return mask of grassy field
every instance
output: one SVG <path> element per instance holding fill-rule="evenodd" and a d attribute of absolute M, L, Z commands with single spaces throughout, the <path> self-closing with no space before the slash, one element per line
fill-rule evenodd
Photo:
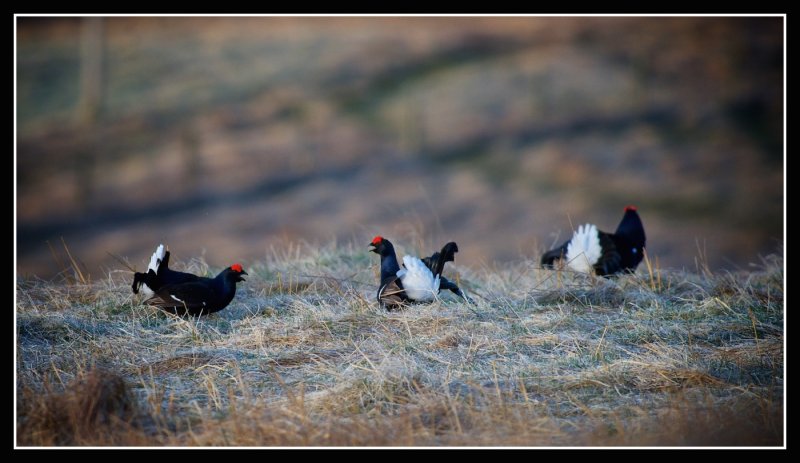
<path fill-rule="evenodd" d="M 538 269 L 534 261 L 520 261 L 501 268 L 452 266 L 446 269 L 476 301 L 470 306 L 446 295 L 434 303 L 387 314 L 375 303 L 378 259 L 361 247 L 332 244 L 325 246 L 295 245 L 279 248 L 246 270 L 250 276 L 228 309 L 203 319 L 180 319 L 146 306 L 130 290 L 131 274 L 126 270 L 113 271 L 100 281 L 84 281 L 78 273 L 59 284 L 32 279 L 17 281 L 16 445 L 221 446 L 776 446 L 783 445 L 784 345 L 784 261 L 770 256 L 750 272 L 713 274 L 700 264 L 696 273 L 666 270 L 643 264 L 636 275 L 611 280 Z M 174 265 L 198 273 L 214 273 L 201 258 Z M 398 253 L 415 248 L 400 243 Z"/>

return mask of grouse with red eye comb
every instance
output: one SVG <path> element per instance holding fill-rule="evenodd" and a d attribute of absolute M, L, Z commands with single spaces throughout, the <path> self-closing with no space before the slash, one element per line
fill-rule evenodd
<path fill-rule="evenodd" d="M 140 288 L 145 295 L 150 296 L 164 285 L 185 283 L 196 281 L 202 277 L 189 273 L 176 271 L 169 268 L 170 251 L 161 243 L 156 249 L 152 256 L 146 273 L 135 272 L 132 287 L 133 293 L 137 294 Z"/>
<path fill-rule="evenodd" d="M 403 269 L 399 265 L 393 245 L 390 241 L 380 236 L 376 236 L 370 243 L 371 251 L 381 255 L 381 276 L 377 299 L 382 306 L 390 310 L 411 302 L 432 302 L 441 289 L 442 278 L 441 274 L 446 262 L 454 260 L 453 255 L 457 250 L 456 243 L 447 243 L 441 253 L 436 253 L 424 261 L 416 257 L 407 255 L 403 257 Z M 446 279 L 446 288 L 466 298 L 458 287 Z"/>
<path fill-rule="evenodd" d="M 215 278 L 206 278 L 198 277 L 195 281 L 173 284 L 167 284 L 156 290 L 154 296 L 144 302 L 147 304 L 156 306 L 170 313 L 181 316 L 187 315 L 196 316 L 205 315 L 222 310 L 232 301 L 236 292 L 236 283 L 246 280 L 241 275 L 247 275 L 240 264 L 235 264 L 220 272 Z"/>
<path fill-rule="evenodd" d="M 568 267 L 574 271 L 588 273 L 594 271 L 597 275 L 606 277 L 622 272 L 633 272 L 644 257 L 646 238 L 644 228 L 635 206 L 627 206 L 624 210 L 624 215 L 614 234 L 599 231 L 595 225 L 588 224 L 580 226 L 574 233 L 572 238 L 557 248 L 547 252 L 541 257 L 541 265 L 545 268 L 552 268 L 555 260 L 560 259 L 565 260 Z"/>

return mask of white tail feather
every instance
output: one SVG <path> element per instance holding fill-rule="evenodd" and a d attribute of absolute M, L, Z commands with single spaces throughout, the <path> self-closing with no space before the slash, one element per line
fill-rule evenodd
<path fill-rule="evenodd" d="M 400 278 L 407 296 L 411 299 L 417 301 L 430 301 L 434 300 L 439 291 L 440 279 L 438 275 L 434 277 L 430 269 L 424 265 L 420 259 L 412 256 L 407 255 L 403 257 L 404 267 L 397 272 L 397 276 Z"/>
<path fill-rule="evenodd" d="M 165 254 L 164 244 L 160 244 L 155 251 L 152 256 L 149 264 L 148 269 L 156 272 L 158 271 L 158 267 Z"/>
<path fill-rule="evenodd" d="M 569 268 L 577 272 L 590 273 L 593 271 L 593 265 L 598 262 L 602 254 L 598 230 L 595 225 L 587 224 L 581 226 L 575 231 L 567 249 L 566 257 Z"/>

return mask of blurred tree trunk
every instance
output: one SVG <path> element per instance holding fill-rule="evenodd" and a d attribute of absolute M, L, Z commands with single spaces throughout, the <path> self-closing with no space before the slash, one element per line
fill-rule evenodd
<path fill-rule="evenodd" d="M 101 138 L 101 129 L 98 122 L 103 106 L 104 82 L 104 71 L 105 27 L 103 18 L 96 17 L 82 18 L 80 45 L 80 78 L 79 101 L 77 109 L 77 116 L 83 140 L 83 148 L 76 161 L 77 176 L 76 174 L 78 199 L 84 206 L 91 207 L 94 187 L 98 151 L 102 145 Z"/>
<path fill-rule="evenodd" d="M 400 148 L 400 152 L 407 154 L 418 155 L 425 152 L 426 148 L 425 105 L 425 101 L 420 97 L 412 96 L 408 96 L 403 99 L 402 111 L 399 122 Z"/>
<path fill-rule="evenodd" d="M 201 141 L 198 132 L 190 122 L 182 128 L 180 139 L 180 151 L 184 168 L 183 188 L 190 193 L 195 193 L 200 185 L 200 181 L 203 170 L 201 151 Z"/>
<path fill-rule="evenodd" d="M 78 113 L 80 121 L 86 126 L 92 126 L 96 123 L 102 107 L 102 100 L 104 84 L 103 77 L 104 48 L 105 42 L 103 17 L 82 18 L 80 50 L 80 88 Z"/>

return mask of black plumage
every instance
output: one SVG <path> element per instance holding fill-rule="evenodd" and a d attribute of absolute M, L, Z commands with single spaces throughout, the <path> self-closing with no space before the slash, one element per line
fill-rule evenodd
<path fill-rule="evenodd" d="M 616 230 L 613 234 L 597 230 L 601 252 L 599 258 L 590 263 L 595 273 L 601 276 L 608 276 L 623 272 L 633 272 L 643 259 L 646 242 L 645 231 L 640 217 L 635 206 L 627 206 L 624 210 L 624 215 Z M 568 250 L 572 238 L 558 247 L 543 254 L 540 265 L 545 268 L 552 268 L 555 260 L 567 258 Z"/>
<path fill-rule="evenodd" d="M 146 285 L 154 293 L 163 286 L 173 284 L 181 284 L 196 281 L 202 277 L 189 273 L 172 270 L 168 266 L 169 264 L 170 252 L 167 250 L 162 258 L 157 259 L 157 269 L 154 271 L 151 267 L 147 273 L 137 272 L 134 275 L 134 280 L 132 285 L 132 289 L 135 294 L 138 293 L 142 285 Z"/>
<path fill-rule="evenodd" d="M 376 236 L 370 244 L 371 251 L 381 255 L 381 268 L 380 285 L 376 296 L 381 306 L 391 310 L 407 303 L 414 302 L 409 296 L 403 286 L 402 279 L 397 275 L 401 269 L 392 242 L 380 236 Z M 455 253 L 459 251 L 456 242 L 448 242 L 440 252 L 436 252 L 430 256 L 420 259 L 423 265 L 429 269 L 434 277 L 439 277 L 439 285 L 438 290 L 447 289 L 469 301 L 467 297 L 455 283 L 445 278 L 442 274 L 446 262 L 453 262 Z"/>
<path fill-rule="evenodd" d="M 240 264 L 235 264 L 221 271 L 215 278 L 206 278 L 198 277 L 193 281 L 165 285 L 156 290 L 154 296 L 144 302 L 149 305 L 156 306 L 170 313 L 183 316 L 188 315 L 197 316 L 210 314 L 224 309 L 232 300 L 236 292 L 236 282 L 245 281 L 242 275 L 247 275 Z"/>
<path fill-rule="evenodd" d="M 459 251 L 456 242 L 448 242 L 443 247 L 440 252 L 434 252 L 431 256 L 421 259 L 424 264 L 435 274 L 440 275 L 440 290 L 449 290 L 469 302 L 471 301 L 462 290 L 458 287 L 456 283 L 452 282 L 442 275 L 444 268 L 445 262 L 454 262 L 455 253 Z"/>
<path fill-rule="evenodd" d="M 396 308 L 410 300 L 405 292 L 400 279 L 397 275 L 400 268 L 393 245 L 389 240 L 385 239 L 380 236 L 376 236 L 370 244 L 372 252 L 379 254 L 381 259 L 380 285 L 377 294 L 377 298 L 380 304 L 388 310 Z"/>

